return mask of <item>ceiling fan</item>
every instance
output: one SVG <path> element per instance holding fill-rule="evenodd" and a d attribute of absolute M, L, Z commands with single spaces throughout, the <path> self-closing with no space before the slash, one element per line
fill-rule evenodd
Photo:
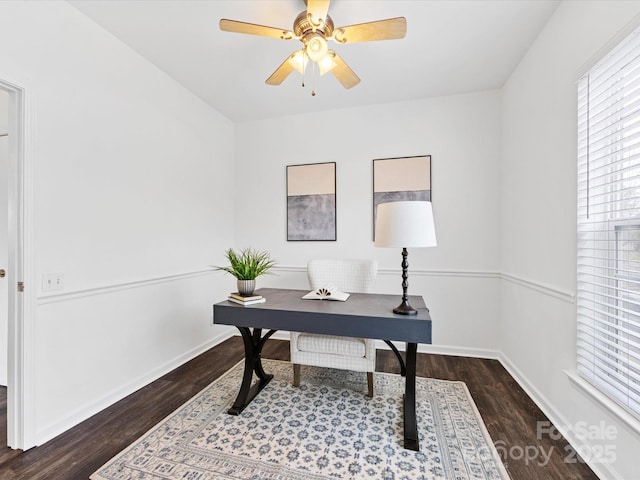
<path fill-rule="evenodd" d="M 361 80 L 336 52 L 328 47 L 328 41 L 332 40 L 340 44 L 404 38 L 406 33 L 406 19 L 402 17 L 393 18 L 335 28 L 333 21 L 328 14 L 330 0 L 305 0 L 307 9 L 299 14 L 294 21 L 292 30 L 283 29 L 226 19 L 220 19 L 220 29 L 224 31 L 255 35 L 288 40 L 296 39 L 302 41 L 303 48 L 291 54 L 273 73 L 265 82 L 270 85 L 280 85 L 294 69 L 304 76 L 308 61 L 317 66 L 321 76 L 330 71 L 347 90 L 358 84 Z"/>

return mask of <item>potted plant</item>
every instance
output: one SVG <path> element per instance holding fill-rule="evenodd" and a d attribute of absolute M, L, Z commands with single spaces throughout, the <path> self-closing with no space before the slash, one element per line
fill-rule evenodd
<path fill-rule="evenodd" d="M 241 295 L 246 296 L 252 295 L 255 288 L 255 279 L 259 276 L 268 273 L 271 268 L 275 265 L 275 261 L 271 259 L 269 253 L 265 251 L 260 252 L 250 248 L 243 249 L 238 254 L 231 248 L 225 252 L 225 256 L 230 265 L 225 267 L 215 266 L 216 270 L 221 270 L 234 276 L 237 280 L 238 291 Z"/>

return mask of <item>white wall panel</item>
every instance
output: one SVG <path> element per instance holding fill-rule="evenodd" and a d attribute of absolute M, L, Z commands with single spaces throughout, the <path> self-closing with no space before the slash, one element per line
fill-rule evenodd
<path fill-rule="evenodd" d="M 409 249 L 409 293 L 424 296 L 431 308 L 434 320 L 434 344 L 442 346 L 459 346 L 493 350 L 497 348 L 496 327 L 498 320 L 498 282 L 493 278 L 458 275 L 412 276 L 411 271 L 497 272 L 500 254 L 499 190 L 500 122 L 500 92 L 486 92 L 271 119 L 238 124 L 236 135 L 236 236 L 238 247 L 247 246 L 269 251 L 281 265 L 303 267 L 310 258 L 376 258 L 382 269 L 393 270 L 395 274 L 379 276 L 378 287 L 379 292 L 401 294 L 401 249 L 374 248 L 372 240 L 372 159 L 432 154 L 432 192 L 438 244 L 437 248 Z M 335 161 L 337 165 L 337 242 L 286 242 L 286 165 L 321 162 Z M 266 277 L 261 285 L 276 280 Z M 301 288 L 308 288 L 305 278 Z"/>
<path fill-rule="evenodd" d="M 589 2 L 562 2 L 503 89 L 502 218 L 502 252 L 501 271 L 509 276 L 548 286 L 571 294 L 555 296 L 506 279 L 503 283 L 500 334 L 500 347 L 505 359 L 538 402 L 575 444 L 586 443 L 586 456 L 593 468 L 604 478 L 637 478 L 637 453 L 640 449 L 640 436 L 618 420 L 570 381 L 564 370 L 575 370 L 576 315 L 574 302 L 569 300 L 576 290 L 576 241 L 577 79 L 586 64 L 605 47 L 640 14 L 640 2 L 593 1 Z M 615 438 L 579 438 L 569 430 L 581 425 L 580 421 L 597 428 L 602 421 L 616 429 Z M 599 462 L 593 455 L 608 445 L 612 445 L 616 457 L 614 462 Z"/>
<path fill-rule="evenodd" d="M 218 293 L 224 288 L 216 274 L 209 273 L 183 278 L 91 295 L 67 300 L 63 297 L 54 302 L 40 305 L 37 326 L 37 364 L 47 366 L 38 370 L 36 396 L 47 400 L 40 405 L 37 421 L 39 438 L 46 440 L 73 426 L 78 419 L 92 415 L 123 397 L 142 387 L 222 340 L 232 333 L 228 327 L 212 326 L 212 305 L 224 297 Z M 57 386 L 60 378 L 64 379 L 64 390 Z"/>
<path fill-rule="evenodd" d="M 233 214 L 229 199 L 233 199 L 233 124 L 68 4 L 61 2 L 1 2 L 0 7 L 0 44 L 12 47 L 0 49 L 0 78 L 23 83 L 32 104 L 27 121 L 34 127 L 28 151 L 33 152 L 36 285 L 26 287 L 37 290 L 40 301 L 33 324 L 33 334 L 26 339 L 27 356 L 34 359 L 35 378 L 26 379 L 34 386 L 35 398 L 29 398 L 37 421 L 37 442 L 42 442 L 116 399 L 143 380 L 147 381 L 219 337 L 220 329 L 211 326 L 210 306 L 228 292 L 217 275 L 202 275 L 125 290 L 108 287 L 198 270 L 222 260 L 222 251 L 233 242 Z M 51 303 L 39 284 L 43 273 L 63 272 L 65 293 L 104 288 L 102 295 L 74 296 Z"/>

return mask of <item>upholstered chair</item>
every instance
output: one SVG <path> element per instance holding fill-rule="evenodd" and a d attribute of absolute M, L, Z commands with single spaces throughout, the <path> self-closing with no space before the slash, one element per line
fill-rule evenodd
<path fill-rule="evenodd" d="M 294 386 L 300 386 L 300 365 L 308 365 L 356 371 L 367 372 L 368 388 L 368 395 L 373 398 L 373 373 L 375 369 L 375 340 L 369 339 L 292 332 L 290 339 L 291 360 L 294 371 Z M 327 285 L 334 285 L 338 290 L 348 293 L 369 293 L 373 289 L 378 269 L 377 262 L 370 260 L 357 260 L 312 260 L 308 262 L 307 269 L 309 283 L 312 290 L 316 290 Z M 329 300 L 308 300 L 312 301 L 331 301 Z"/>

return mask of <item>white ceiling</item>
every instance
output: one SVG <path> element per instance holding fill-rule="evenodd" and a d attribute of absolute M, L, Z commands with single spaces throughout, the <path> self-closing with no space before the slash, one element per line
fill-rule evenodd
<path fill-rule="evenodd" d="M 70 3 L 174 78 L 234 122 L 319 111 L 500 88 L 509 76 L 558 5 L 559 0 L 407 0 L 334 0 L 328 9 L 336 27 L 400 16 L 407 18 L 406 39 L 332 46 L 361 78 L 361 84 L 346 91 L 330 73 L 315 80 L 316 97 L 311 96 L 311 85 L 301 88 L 301 76 L 294 71 L 281 86 L 266 86 L 265 81 L 290 53 L 301 48 L 297 40 L 288 41 L 219 31 L 218 20 L 225 18 L 290 29 L 297 14 L 306 8 L 303 0 L 120 0 L 71 0 Z"/>

